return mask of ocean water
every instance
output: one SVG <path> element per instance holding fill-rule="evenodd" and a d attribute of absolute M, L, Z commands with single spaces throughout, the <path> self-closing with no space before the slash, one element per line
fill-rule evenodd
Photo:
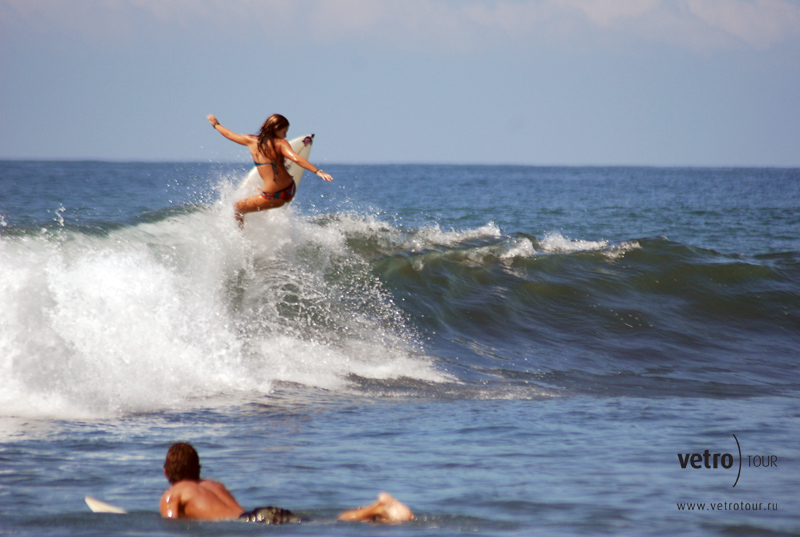
<path fill-rule="evenodd" d="M 326 165 L 336 180 L 328 185 L 307 174 L 291 207 L 249 216 L 243 232 L 233 223 L 232 204 L 247 168 L 236 164 L 62 162 L 0 162 L 0 535 L 110 535 L 508 535 L 800 535 L 800 359 L 800 170 L 589 167 Z M 167 484 L 161 469 L 167 448 L 175 441 L 191 441 L 200 453 L 204 477 L 223 481 L 247 509 L 271 503 L 293 510 L 307 522 L 293 527 L 161 520 L 156 509 Z M 338 511 L 370 503 L 384 489 L 412 507 L 418 521 L 387 526 L 335 522 Z M 92 515 L 83 501 L 86 494 L 125 508 L 129 515 Z"/>

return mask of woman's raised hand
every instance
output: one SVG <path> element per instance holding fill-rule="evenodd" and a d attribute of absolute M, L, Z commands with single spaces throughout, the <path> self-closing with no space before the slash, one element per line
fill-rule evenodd
<path fill-rule="evenodd" d="M 324 180 L 330 183 L 333 179 L 333 177 L 329 174 L 320 170 L 319 169 L 316 173 L 317 176 Z"/>

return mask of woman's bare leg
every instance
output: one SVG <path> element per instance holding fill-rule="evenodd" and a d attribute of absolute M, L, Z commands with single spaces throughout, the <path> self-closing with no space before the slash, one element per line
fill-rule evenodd
<path fill-rule="evenodd" d="M 287 201 L 280 199 L 267 200 L 260 195 L 256 195 L 241 200 L 235 204 L 235 217 L 241 228 L 244 224 L 243 216 L 248 213 L 277 208 L 283 206 Z"/>

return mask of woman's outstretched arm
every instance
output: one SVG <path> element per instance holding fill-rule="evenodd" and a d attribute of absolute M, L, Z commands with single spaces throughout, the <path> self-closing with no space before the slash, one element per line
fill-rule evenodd
<path fill-rule="evenodd" d="M 281 149 L 281 153 L 285 158 L 290 160 L 305 169 L 315 174 L 322 179 L 329 182 L 333 180 L 333 177 L 312 164 L 307 160 L 293 151 L 290 144 L 285 140 L 281 140 L 279 145 Z"/>
<path fill-rule="evenodd" d="M 253 137 L 250 135 L 244 135 L 236 133 L 221 125 L 217 119 L 212 113 L 207 118 L 210 123 L 211 123 L 212 127 L 229 140 L 242 145 L 249 146 L 253 141 Z"/>

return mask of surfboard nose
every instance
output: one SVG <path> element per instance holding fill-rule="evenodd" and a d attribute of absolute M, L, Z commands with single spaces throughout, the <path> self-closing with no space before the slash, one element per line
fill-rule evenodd
<path fill-rule="evenodd" d="M 126 514 L 128 512 L 119 507 L 115 506 L 109 504 L 88 496 L 86 496 L 85 501 L 93 513 L 101 513 Z"/>

